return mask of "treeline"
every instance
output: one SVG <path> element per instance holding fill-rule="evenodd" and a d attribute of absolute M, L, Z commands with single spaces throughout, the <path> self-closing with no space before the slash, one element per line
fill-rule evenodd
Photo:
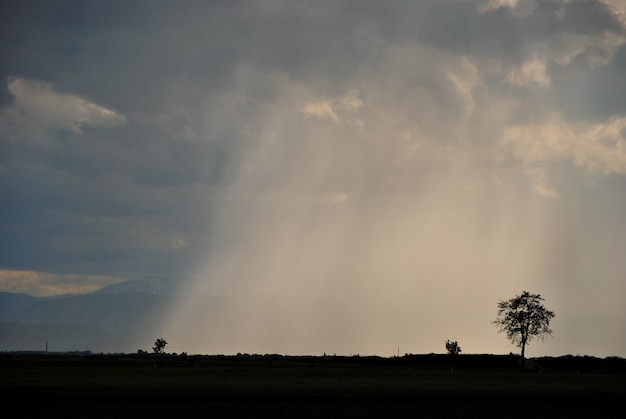
<path fill-rule="evenodd" d="M 306 364 L 345 364 L 378 365 L 417 367 L 450 367 L 451 361 L 450 356 L 445 354 L 406 354 L 402 356 L 385 357 L 373 355 L 305 355 L 249 354 L 241 353 L 234 355 L 194 355 L 170 353 L 156 354 L 140 350 L 136 353 L 93 353 L 89 351 L 62 352 L 26 351 L 5 351 L 4 359 L 19 358 L 77 358 L 119 360 L 130 359 L 140 360 L 163 359 L 172 362 L 188 362 L 196 364 L 225 363 Z M 626 373 L 626 359 L 619 357 L 608 357 L 602 358 L 584 355 L 567 355 L 555 357 L 542 357 L 527 359 L 527 369 L 537 371 L 604 372 Z M 464 368 L 505 369 L 519 367 L 520 357 L 513 353 L 506 355 L 482 354 L 461 354 L 454 357 L 454 369 L 459 372 Z"/>

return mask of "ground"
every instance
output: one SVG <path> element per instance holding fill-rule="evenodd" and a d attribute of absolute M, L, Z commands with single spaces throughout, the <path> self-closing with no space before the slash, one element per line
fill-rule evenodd
<path fill-rule="evenodd" d="M 462 362 L 452 372 L 436 358 L 359 359 L 324 357 L 293 358 L 277 357 L 223 357 L 29 356 L 5 356 L 0 362 L 0 384 L 5 412 L 15 412 L 4 417 L 91 418 L 168 418 L 172 417 L 257 418 L 334 418 L 429 417 L 500 418 L 609 417 L 614 411 L 614 406 L 626 396 L 626 374 L 622 371 L 582 371 L 570 369 L 544 370 L 521 373 L 517 368 L 482 362 L 472 366 Z"/>

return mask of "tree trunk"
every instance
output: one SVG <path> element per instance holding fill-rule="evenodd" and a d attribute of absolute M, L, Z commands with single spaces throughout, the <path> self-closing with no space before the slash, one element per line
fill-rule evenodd
<path fill-rule="evenodd" d="M 524 372 L 525 370 L 525 342 L 522 342 L 521 353 L 521 371 Z"/>

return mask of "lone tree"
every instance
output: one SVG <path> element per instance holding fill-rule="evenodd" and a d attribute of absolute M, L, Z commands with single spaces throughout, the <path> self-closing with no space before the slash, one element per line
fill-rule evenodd
<path fill-rule="evenodd" d="M 155 354 L 162 354 L 164 353 L 164 349 L 167 344 L 167 343 L 163 338 L 159 338 L 155 341 L 154 345 L 153 350 Z"/>
<path fill-rule="evenodd" d="M 459 346 L 457 341 L 453 341 L 447 340 L 445 343 L 445 345 L 448 355 L 453 356 L 454 356 L 458 355 L 461 351 L 461 347 Z"/>
<path fill-rule="evenodd" d="M 527 291 L 523 291 L 522 293 L 508 300 L 498 302 L 498 313 L 497 318 L 493 323 L 499 328 L 499 332 L 505 332 L 509 341 L 521 348 L 521 366 L 522 372 L 525 368 L 525 347 L 532 339 L 537 337 L 544 341 L 546 336 L 551 336 L 552 331 L 549 327 L 550 320 L 555 316 L 554 312 L 546 309 L 541 302 L 545 299 L 538 294 L 532 294 Z"/>
<path fill-rule="evenodd" d="M 457 355 L 461 352 L 461 348 L 458 343 L 459 342 L 455 341 L 446 340 L 445 345 L 448 354 L 450 358 L 451 366 L 451 371 L 453 371 L 454 365 L 454 361 Z"/>

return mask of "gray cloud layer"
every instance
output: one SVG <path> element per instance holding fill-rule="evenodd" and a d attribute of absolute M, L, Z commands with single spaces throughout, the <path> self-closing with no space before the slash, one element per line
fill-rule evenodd
<path fill-rule="evenodd" d="M 0 142 L 0 232 L 0 264 L 6 275 L 20 270 L 98 278 L 155 275 L 200 277 L 198 294 L 236 292 L 247 296 L 239 314 L 218 326 L 203 318 L 201 300 L 187 308 L 189 316 L 202 319 L 224 343 L 214 351 L 387 351 L 402 345 L 408 351 L 438 351 L 446 338 L 458 339 L 466 351 L 510 351 L 490 325 L 497 301 L 527 288 L 545 295 L 564 335 L 546 345 L 547 351 L 609 354 L 624 351 L 624 263 L 618 249 L 624 249 L 624 200 L 626 93 L 626 9 L 617 1 L 457 1 L 405 2 L 332 1 L 326 2 L 4 2 L 0 9 Z M 605 318 L 602 338 L 582 339 L 572 326 L 580 316 L 591 324 Z M 211 339 L 194 339 L 194 350 L 204 351 Z M 456 314 L 442 317 L 443 305 Z M 326 323 L 342 326 L 325 330 Z"/>

